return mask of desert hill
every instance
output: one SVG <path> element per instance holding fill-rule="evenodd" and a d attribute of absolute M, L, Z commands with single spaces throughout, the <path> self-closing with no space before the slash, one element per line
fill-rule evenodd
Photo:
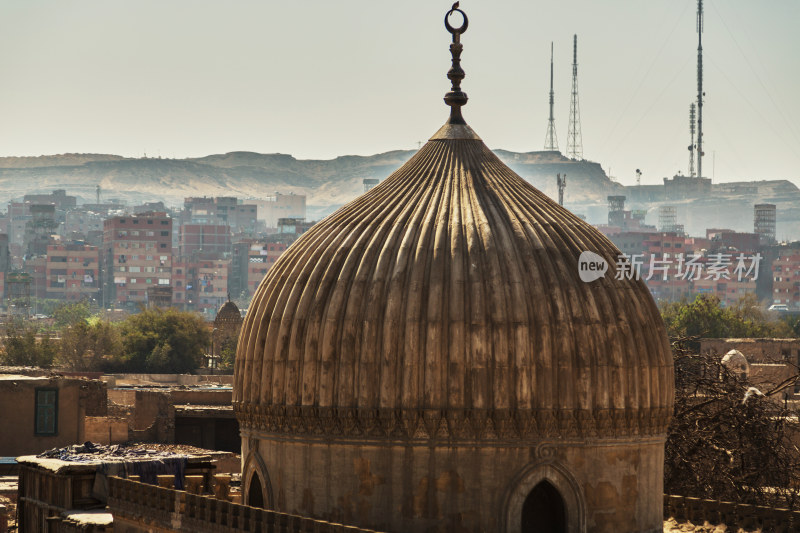
<path fill-rule="evenodd" d="M 63 189 L 88 201 L 93 201 L 96 186 L 100 184 L 105 198 L 119 198 L 132 203 L 160 199 L 171 205 L 181 205 L 185 196 L 222 195 L 245 197 L 264 197 L 278 192 L 306 194 L 309 205 L 326 206 L 344 204 L 362 192 L 364 178 L 384 179 L 413 155 L 415 151 L 393 151 L 369 156 L 343 156 L 330 160 L 299 160 L 287 154 L 262 154 L 250 152 L 234 152 L 187 159 L 131 158 L 99 154 L 68 154 L 51 156 L 0 158 L 0 204 L 28 193 L 47 193 L 54 189 Z M 598 164 L 572 161 L 556 153 L 517 153 L 500 150 L 496 153 L 518 173 L 548 194 L 555 195 L 555 171 L 569 174 L 570 192 L 586 200 L 602 202 L 607 192 L 620 187 L 609 180 Z"/>
<path fill-rule="evenodd" d="M 181 206 L 186 196 L 236 196 L 242 198 L 271 197 L 275 192 L 307 195 L 308 218 L 318 220 L 363 192 L 363 180 L 367 178 L 383 180 L 412 156 L 416 151 L 406 150 L 366 156 L 342 156 L 329 160 L 302 160 L 286 154 L 265 154 L 250 152 L 233 152 L 186 159 L 130 158 L 106 154 L 66 154 L 35 157 L 0 157 L 0 205 L 29 193 L 48 193 L 55 189 L 65 189 L 85 202 L 94 202 L 96 186 L 100 185 L 104 199 L 117 198 L 132 204 L 161 200 L 172 206 Z M 557 197 L 556 174 L 567 175 L 565 206 L 594 223 L 604 223 L 607 218 L 607 196 L 613 194 L 628 195 L 628 208 L 648 210 L 647 221 L 656 225 L 658 206 L 667 203 L 678 206 L 679 219 L 691 234 L 702 235 L 706 227 L 727 227 L 740 231 L 752 231 L 752 205 L 763 201 L 778 204 L 779 238 L 783 229 L 786 238 L 800 238 L 800 190 L 787 180 L 715 183 L 711 197 L 673 201 L 638 201 L 636 187 L 625 187 L 611 180 L 597 162 L 572 160 L 557 152 L 518 152 L 495 150 L 499 158 L 530 183 L 551 197 Z M 662 194 L 663 186 L 650 185 L 642 188 Z"/>

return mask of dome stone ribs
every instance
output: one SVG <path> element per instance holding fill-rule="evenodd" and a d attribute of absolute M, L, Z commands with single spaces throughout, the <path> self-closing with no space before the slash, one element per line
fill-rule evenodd
<path fill-rule="evenodd" d="M 548 225 L 550 229 L 564 238 L 574 242 L 573 236 L 580 236 L 583 244 L 576 247 L 579 251 L 592 250 L 599 252 L 610 249 L 617 252 L 614 246 L 594 231 L 586 231 L 581 222 L 576 225 L 574 217 L 560 209 L 553 209 L 550 213 L 555 220 L 539 220 L 544 225 Z M 585 326 L 619 323 L 620 317 L 603 313 L 603 318 L 598 321 L 598 311 L 613 309 L 624 309 L 630 300 L 637 301 L 642 297 L 642 291 L 635 298 L 626 298 L 622 303 L 618 297 L 609 300 L 608 296 L 617 297 L 616 291 L 589 291 L 590 284 L 574 283 L 578 290 L 584 289 L 578 298 L 569 298 L 567 302 L 581 302 L 586 310 L 594 317 Z M 644 353 L 639 353 L 629 346 L 621 352 L 635 356 L 635 363 L 633 367 L 639 370 L 656 367 L 663 368 L 666 362 L 657 359 L 654 354 L 663 353 L 663 346 L 653 346 L 651 340 L 658 337 L 640 329 L 629 332 L 636 337 L 622 335 L 622 341 L 633 341 L 633 346 L 650 345 Z M 628 407 L 649 407 L 652 400 L 661 400 L 653 403 L 661 403 L 668 398 L 662 398 L 657 389 L 653 394 L 648 391 L 651 385 L 659 383 L 657 370 L 652 376 L 650 371 L 639 375 L 629 386 L 645 388 L 638 394 L 619 394 L 616 402 L 616 406 L 623 406 L 619 397 L 633 399 L 634 403 Z M 645 322 L 658 325 L 657 317 L 652 316 L 656 306 L 650 305 L 648 310 L 637 308 L 634 312 L 641 313 L 648 318 Z M 584 344 L 592 346 L 598 339 L 602 330 L 596 327 L 586 331 L 591 334 L 584 340 Z M 544 202 L 553 207 L 553 202 L 531 187 L 528 187 Z M 516 201 L 508 206 L 513 210 L 515 205 L 524 207 L 527 202 L 517 196 Z M 599 387 L 593 387 L 595 391 L 608 391 L 608 384 L 598 383 Z M 607 351 L 613 353 L 620 353 L 619 346 L 615 343 Z M 615 256 L 600 253 L 612 264 L 615 260 Z M 617 361 L 616 366 L 625 367 L 634 361 L 621 362 Z M 641 289 L 640 285 L 628 283 L 628 289 Z M 575 324 L 583 323 L 578 316 L 573 315 L 572 319 Z M 597 398 L 599 404 L 608 404 L 603 398 Z M 575 267 L 569 266 L 568 272 L 575 273 Z M 585 349 L 578 349 L 577 354 L 587 353 Z M 597 299 L 603 300 L 603 304 L 598 307 Z M 605 283 L 604 279 L 594 283 Z M 564 232 L 567 227 L 570 231 Z"/>
<path fill-rule="evenodd" d="M 517 390 L 513 382 L 516 373 L 511 370 L 517 353 L 530 353 L 527 339 L 530 325 L 524 279 L 518 266 L 522 264 L 508 212 L 496 196 L 490 185 L 493 180 L 491 169 L 482 167 L 479 160 L 483 144 L 479 141 L 456 141 L 468 145 L 461 149 L 467 153 L 469 164 L 470 182 L 468 186 L 473 192 L 473 211 L 481 216 L 480 235 L 483 250 L 479 255 L 489 259 L 486 274 L 479 271 L 472 272 L 479 282 L 481 278 L 490 282 L 486 292 L 491 296 L 490 305 L 484 306 L 485 322 L 491 326 L 492 357 L 488 358 L 490 377 L 486 386 L 492 396 L 488 406 L 497 409 L 516 408 L 518 403 Z"/>
<path fill-rule="evenodd" d="M 331 408 L 334 416 L 362 416 L 368 412 L 410 413 L 424 410 L 495 413 L 481 416 L 511 416 L 526 411 L 563 431 L 575 433 L 582 420 L 599 428 L 598 416 L 613 417 L 617 426 L 635 427 L 640 408 L 667 416 L 673 398 L 664 377 L 672 375 L 670 351 L 656 307 L 641 281 L 603 279 L 583 284 L 577 274 L 577 258 L 583 250 L 594 251 L 615 265 L 618 251 L 607 239 L 513 173 L 478 139 L 454 139 L 436 135 L 407 163 L 378 186 L 313 227 L 276 261 L 257 291 L 242 333 L 244 357 L 237 358 L 235 402 L 241 408 L 270 413 L 270 408 Z"/>

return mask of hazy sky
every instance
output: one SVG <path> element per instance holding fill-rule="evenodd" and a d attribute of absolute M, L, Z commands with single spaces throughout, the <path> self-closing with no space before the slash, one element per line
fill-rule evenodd
<path fill-rule="evenodd" d="M 0 156 L 84 152 L 183 157 L 239 150 L 288 153 L 300 158 L 321 158 L 413 148 L 433 134 L 448 116 L 441 97 L 448 90 L 449 40 L 441 19 L 451 3 L 426 0 L 248 1 L 156 0 L 3 0 L 0 10 Z M 572 35 L 578 33 L 579 78 L 584 157 L 600 163 L 623 183 L 634 183 L 636 168 L 641 168 L 645 185 L 688 168 L 688 109 L 696 94 L 695 0 L 574 0 L 547 2 L 515 0 L 461 1 L 471 23 L 463 39 L 464 88 L 470 98 L 463 115 L 490 147 L 521 151 L 542 150 L 546 131 L 550 40 L 555 42 L 556 127 L 560 148 L 565 152 L 571 81 Z M 800 186 L 800 31 L 800 1 L 707 0 L 704 39 L 706 101 L 704 123 L 706 148 L 705 173 L 719 181 L 747 179 L 791 179 Z"/>

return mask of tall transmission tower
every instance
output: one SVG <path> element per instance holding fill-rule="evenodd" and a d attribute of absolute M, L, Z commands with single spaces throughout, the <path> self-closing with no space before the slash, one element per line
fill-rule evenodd
<path fill-rule="evenodd" d="M 554 112 L 554 101 L 553 78 L 553 44 L 551 41 L 551 54 L 550 77 L 549 108 L 549 116 L 547 132 L 545 141 L 544 150 L 549 151 L 558 151 L 558 144 L 556 135 L 553 110 Z"/>
<path fill-rule="evenodd" d="M 698 46 L 697 53 L 697 87 L 698 91 L 697 102 L 697 173 L 698 177 L 703 177 L 702 168 L 702 158 L 704 154 L 702 147 L 703 142 L 702 121 L 703 97 L 704 99 L 703 86 L 702 42 L 703 24 L 703 0 L 698 0 L 697 17 Z"/>
<path fill-rule="evenodd" d="M 572 81 L 572 89 L 568 133 L 567 156 L 573 159 L 582 159 L 582 139 L 580 121 L 580 115 L 578 99 L 577 60 L 577 35 L 574 35 L 573 50 Z"/>
<path fill-rule="evenodd" d="M 690 144 L 688 147 L 689 153 L 689 177 L 696 177 L 695 170 L 695 121 L 696 115 L 695 102 L 690 105 Z"/>

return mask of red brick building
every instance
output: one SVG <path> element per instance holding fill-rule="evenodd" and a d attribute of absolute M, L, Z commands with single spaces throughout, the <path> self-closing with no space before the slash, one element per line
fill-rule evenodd
<path fill-rule="evenodd" d="M 689 238 L 675 232 L 623 232 L 610 237 L 612 241 L 629 260 L 634 265 L 634 269 L 644 281 L 657 301 L 677 301 L 683 298 L 692 299 L 698 294 L 712 294 L 718 297 L 724 305 L 731 306 L 748 293 L 755 293 L 758 268 L 753 271 L 748 270 L 761 249 L 756 235 L 722 230 L 709 230 L 706 238 Z"/>
<path fill-rule="evenodd" d="M 179 230 L 179 255 L 186 258 L 199 257 L 210 257 L 221 259 L 231 256 L 231 231 L 229 226 L 212 224 L 182 224 Z"/>
<path fill-rule="evenodd" d="M 706 229 L 706 237 L 710 242 L 710 250 L 715 251 L 723 249 L 734 249 L 740 251 L 756 251 L 761 250 L 760 236 L 755 233 L 746 233 L 723 229 Z"/>
<path fill-rule="evenodd" d="M 786 304 L 791 308 L 800 308 L 800 252 L 794 251 L 794 252 L 777 258 L 772 262 L 773 288 L 773 304 Z"/>
<path fill-rule="evenodd" d="M 165 212 L 153 212 L 129 216 L 117 216 L 107 219 L 104 224 L 103 254 L 104 270 L 104 302 L 106 307 L 115 306 L 123 306 L 132 307 L 139 303 L 145 303 L 147 286 L 171 286 L 172 248 L 172 220 Z"/>
<path fill-rule="evenodd" d="M 172 267 L 172 298 L 173 306 L 182 309 L 186 309 L 187 301 L 187 284 L 189 279 L 188 272 L 189 263 L 181 258 L 175 258 Z"/>
<path fill-rule="evenodd" d="M 24 271 L 31 275 L 30 296 L 35 298 L 44 299 L 46 296 L 47 283 L 46 266 L 46 257 L 42 255 L 24 261 Z"/>
<path fill-rule="evenodd" d="M 233 295 L 237 296 L 243 292 L 249 297 L 253 294 L 271 266 L 289 246 L 285 243 L 270 243 L 251 241 L 238 242 L 234 247 L 234 251 L 231 274 Z"/>
<path fill-rule="evenodd" d="M 188 263 L 188 279 L 186 283 L 186 308 L 210 315 L 215 315 L 217 309 L 228 299 L 228 279 L 230 264 L 230 260 L 201 259 Z"/>
<path fill-rule="evenodd" d="M 50 298 L 76 301 L 85 299 L 94 300 L 98 298 L 100 290 L 99 252 L 98 247 L 79 242 L 62 244 L 52 244 L 47 246 L 46 269 L 46 297 Z"/>

